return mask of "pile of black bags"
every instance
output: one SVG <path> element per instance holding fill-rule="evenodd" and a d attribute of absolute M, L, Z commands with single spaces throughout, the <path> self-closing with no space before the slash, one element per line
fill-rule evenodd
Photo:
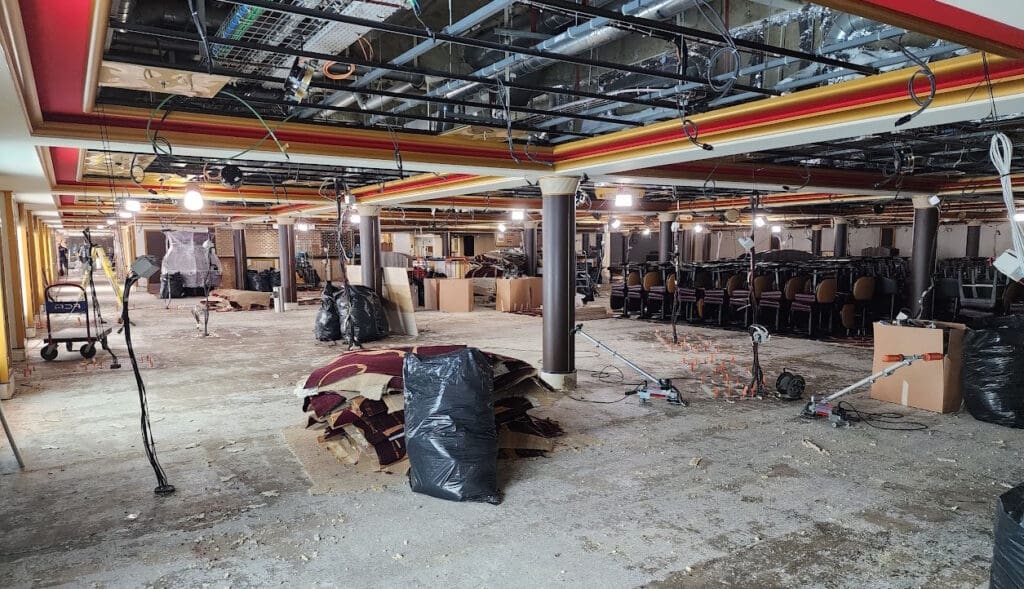
<path fill-rule="evenodd" d="M 969 330 L 964 339 L 963 362 L 961 373 L 961 383 L 966 408 L 976 419 L 1009 427 L 1024 428 L 1024 316 L 993 317 L 975 324 L 975 329 Z"/>
<path fill-rule="evenodd" d="M 368 287 L 353 285 L 335 287 L 327 282 L 321 296 L 321 307 L 316 318 L 314 333 L 318 341 L 337 341 L 342 340 L 349 344 L 359 344 L 382 339 L 390 333 L 389 325 L 382 302 L 378 294 Z"/>
<path fill-rule="evenodd" d="M 1024 586 L 1024 485 L 1020 485 L 1003 494 L 997 501 L 994 550 L 990 581 L 990 589 L 1019 589 Z"/>
<path fill-rule="evenodd" d="M 186 296 L 184 276 L 178 272 L 161 274 L 160 281 L 160 299 L 183 298 Z"/>
<path fill-rule="evenodd" d="M 280 272 L 275 269 L 266 269 L 261 271 L 251 270 L 247 270 L 246 275 L 247 284 L 245 285 L 247 290 L 263 292 L 273 292 L 273 287 L 281 285 L 281 281 Z"/>

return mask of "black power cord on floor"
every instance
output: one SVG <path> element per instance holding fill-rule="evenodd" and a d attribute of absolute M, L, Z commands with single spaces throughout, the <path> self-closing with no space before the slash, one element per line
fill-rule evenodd
<path fill-rule="evenodd" d="M 847 421 L 854 422 L 862 422 L 877 429 L 893 431 L 923 431 L 929 429 L 928 425 L 920 422 L 904 421 L 905 415 L 897 412 L 868 412 L 856 409 L 853 405 L 846 401 L 840 401 L 835 408 L 845 411 Z"/>
<path fill-rule="evenodd" d="M 131 322 L 129 316 L 129 297 L 132 288 L 140 278 L 139 274 L 133 268 L 126 278 L 122 298 L 122 321 L 128 353 L 137 385 L 141 411 L 141 428 L 146 455 L 152 467 L 157 480 L 157 486 L 153 491 L 158 495 L 169 495 L 175 491 L 175 487 L 167 482 L 166 476 L 157 458 L 156 451 L 151 428 L 145 384 L 141 376 L 131 339 Z"/>

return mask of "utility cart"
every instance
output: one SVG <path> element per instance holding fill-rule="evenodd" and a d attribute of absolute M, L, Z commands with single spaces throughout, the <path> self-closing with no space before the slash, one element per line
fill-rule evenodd
<path fill-rule="evenodd" d="M 113 328 L 102 325 L 96 312 L 90 312 L 86 290 L 79 284 L 64 282 L 49 285 L 44 291 L 47 332 L 41 354 L 44 360 L 51 361 L 57 358 L 60 344 L 65 344 L 67 351 L 73 351 L 74 343 L 83 343 L 78 352 L 87 360 L 95 356 L 97 342 L 112 356 L 111 368 L 120 368 L 118 358 L 109 348 L 107 340 Z M 54 330 L 52 315 L 61 315 L 84 316 L 84 326 L 68 326 Z"/>

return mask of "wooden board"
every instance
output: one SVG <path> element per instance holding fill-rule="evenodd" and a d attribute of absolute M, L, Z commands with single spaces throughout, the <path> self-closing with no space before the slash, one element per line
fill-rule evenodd
<path fill-rule="evenodd" d="M 406 268 L 384 268 L 383 285 L 384 305 L 392 332 L 396 334 L 416 336 L 418 331 L 414 314 L 415 306 L 413 299 Z"/>
<path fill-rule="evenodd" d="M 211 297 L 218 297 L 225 300 L 234 308 L 247 311 L 257 308 L 269 309 L 271 306 L 272 293 L 231 289 L 216 289 L 210 292 Z"/>

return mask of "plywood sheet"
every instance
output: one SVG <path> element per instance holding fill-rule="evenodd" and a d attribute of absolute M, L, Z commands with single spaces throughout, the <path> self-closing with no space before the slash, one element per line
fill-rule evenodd
<path fill-rule="evenodd" d="M 212 98 L 218 94 L 226 84 L 232 81 L 231 77 L 191 72 L 166 68 L 145 66 L 104 60 L 100 69 L 99 86 L 114 87 L 149 92 L 180 95 L 192 97 Z"/>

